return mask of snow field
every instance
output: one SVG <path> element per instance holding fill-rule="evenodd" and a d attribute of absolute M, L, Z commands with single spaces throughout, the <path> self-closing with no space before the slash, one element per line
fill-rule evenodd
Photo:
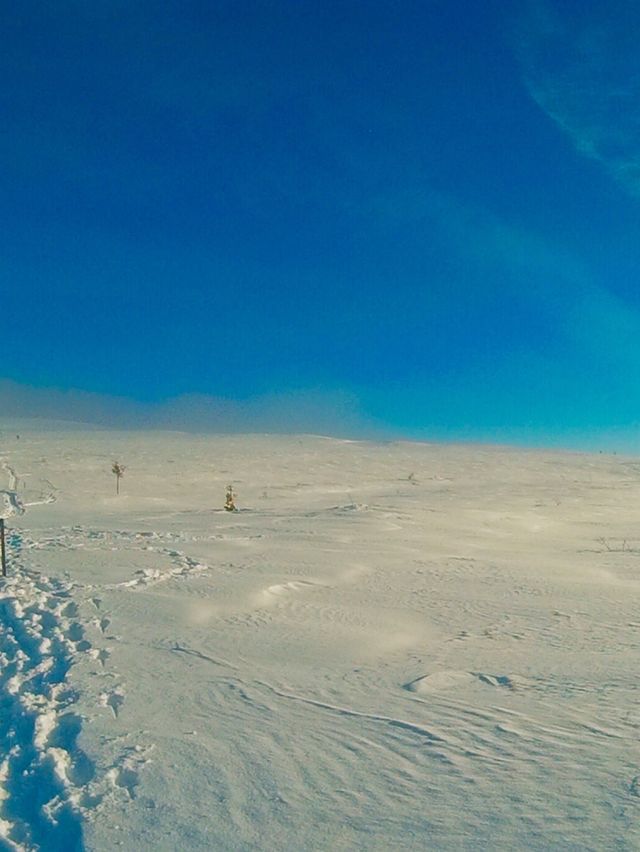
<path fill-rule="evenodd" d="M 202 438 L 177 434 L 23 433 L 6 464 L 18 474 L 18 499 L 30 502 L 24 490 L 56 496 L 10 519 L 11 578 L 1 585 L 2 843 L 16 849 L 246 850 L 255 849 L 640 849 L 637 665 L 640 630 L 640 535 L 634 536 L 640 499 L 640 466 L 633 459 L 467 447 L 362 444 L 309 437 Z M 128 465 L 117 499 L 109 469 L 114 457 Z M 239 513 L 223 513 L 224 489 L 233 481 Z"/>

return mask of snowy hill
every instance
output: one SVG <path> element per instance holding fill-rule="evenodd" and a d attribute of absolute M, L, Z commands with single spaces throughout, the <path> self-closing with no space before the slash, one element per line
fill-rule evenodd
<path fill-rule="evenodd" d="M 0 582 L 0 844 L 9 849 L 181 850 L 640 849 L 640 771 L 637 669 L 640 640 L 640 464 L 628 458 L 467 447 L 347 442 L 313 437 L 213 436 L 41 429 L 2 437 L 0 489 L 14 492 L 27 511 L 6 518 L 10 578 Z M 127 467 L 117 496 L 111 466 L 116 459 Z M 222 510 L 229 482 L 237 495 L 235 514 Z"/>

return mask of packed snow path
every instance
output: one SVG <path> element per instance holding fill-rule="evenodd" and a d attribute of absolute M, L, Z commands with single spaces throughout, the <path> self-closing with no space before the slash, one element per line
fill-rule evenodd
<path fill-rule="evenodd" d="M 77 608 L 70 598 L 69 585 L 43 577 L 32 577 L 22 574 L 3 583 L 0 592 L 0 693 L 2 713 L 0 777 L 2 781 L 1 829 L 5 839 L 17 847 L 73 850 L 81 848 L 81 810 L 89 804 L 88 786 L 94 777 L 93 765 L 76 743 L 82 721 L 73 708 L 76 697 L 66 679 L 75 654 L 88 649 L 81 625 L 73 618 Z"/>
<path fill-rule="evenodd" d="M 105 648 L 95 648 L 86 636 L 87 626 L 79 615 L 79 604 L 74 598 L 74 583 L 52 578 L 30 568 L 28 556 L 30 543 L 20 531 L 13 531 L 6 537 L 11 576 L 0 578 L 0 847 L 21 852 L 80 852 L 85 849 L 84 824 L 98 813 L 104 803 L 123 795 L 134 799 L 140 767 L 146 762 L 142 746 L 119 747 L 116 762 L 102 767 L 101 773 L 78 743 L 86 717 L 76 709 L 81 697 L 70 681 L 70 668 L 81 658 L 100 663 L 103 677 L 109 677 L 103 669 L 111 653 Z M 97 706 L 107 707 L 116 718 L 124 699 L 123 690 L 112 682 L 113 674 L 107 687 L 98 696 Z M 4 491 L 3 517 L 12 519 L 25 513 L 25 504 L 16 492 Z M 98 623 L 102 635 L 110 621 L 105 616 Z M 43 505 L 54 501 L 47 499 L 26 505 Z M 11 477 L 17 482 L 14 471 L 7 465 Z"/>

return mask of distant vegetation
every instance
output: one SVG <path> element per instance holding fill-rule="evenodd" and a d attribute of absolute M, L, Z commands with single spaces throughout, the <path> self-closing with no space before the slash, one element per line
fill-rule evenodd
<path fill-rule="evenodd" d="M 233 487 L 231 483 L 227 487 L 224 508 L 226 511 L 231 512 L 237 511 L 237 508 L 235 504 L 235 499 L 237 496 L 233 491 Z"/>
<path fill-rule="evenodd" d="M 117 461 L 114 461 L 112 468 L 112 472 L 116 477 L 116 494 L 119 495 L 120 481 L 124 474 L 126 467 Z"/>

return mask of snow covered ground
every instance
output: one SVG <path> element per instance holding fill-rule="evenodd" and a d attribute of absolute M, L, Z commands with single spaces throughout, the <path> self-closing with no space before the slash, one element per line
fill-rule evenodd
<path fill-rule="evenodd" d="M 356 443 L 313 437 L 222 437 L 48 429 L 0 422 L 0 483 L 7 526 L 10 577 L 0 583 L 0 848 L 56 850 L 519 850 L 640 850 L 640 702 L 640 461 L 619 457 L 433 445 Z M 231 481 L 237 494 L 238 513 L 223 512 L 225 488 Z M 127 467 L 118 498 L 111 466 L 116 458 Z"/>

